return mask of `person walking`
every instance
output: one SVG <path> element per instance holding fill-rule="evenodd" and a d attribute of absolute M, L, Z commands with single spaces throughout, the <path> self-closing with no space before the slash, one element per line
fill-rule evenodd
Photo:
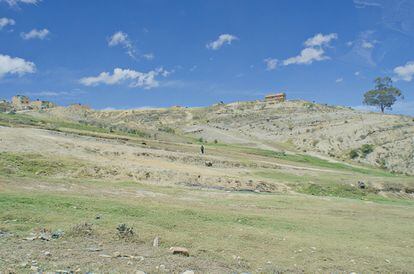
<path fill-rule="evenodd" d="M 201 154 L 204 154 L 204 151 L 205 149 L 203 145 L 201 145 L 200 148 Z"/>

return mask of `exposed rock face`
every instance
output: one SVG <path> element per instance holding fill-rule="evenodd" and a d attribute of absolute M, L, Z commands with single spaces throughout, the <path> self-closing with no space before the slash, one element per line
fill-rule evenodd
<path fill-rule="evenodd" d="M 212 142 L 216 140 L 220 143 L 247 144 L 264 148 L 279 148 L 287 151 L 292 150 L 307 154 L 317 154 L 335 158 L 351 160 L 350 153 L 354 151 L 352 160 L 384 168 L 396 172 L 414 174 L 414 117 L 363 112 L 344 107 L 322 105 L 303 101 L 288 101 L 270 105 L 263 102 L 240 102 L 228 104 L 219 104 L 204 108 L 180 108 L 114 111 L 102 111 L 84 110 L 80 113 L 74 109 L 55 108 L 42 115 L 51 115 L 97 125 L 134 129 L 146 131 L 165 133 L 179 132 Z M 372 151 L 366 151 L 362 149 L 364 145 L 371 145 Z"/>

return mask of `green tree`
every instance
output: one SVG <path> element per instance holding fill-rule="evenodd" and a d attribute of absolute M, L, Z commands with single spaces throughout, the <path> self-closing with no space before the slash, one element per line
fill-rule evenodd
<path fill-rule="evenodd" d="M 364 94 L 364 99 L 363 103 L 370 106 L 378 106 L 383 114 L 385 109 L 391 109 L 392 105 L 397 101 L 398 97 L 402 97 L 402 94 L 400 90 L 392 85 L 392 81 L 390 77 L 379 77 L 374 80 L 375 84 L 375 89 L 368 91 Z"/>

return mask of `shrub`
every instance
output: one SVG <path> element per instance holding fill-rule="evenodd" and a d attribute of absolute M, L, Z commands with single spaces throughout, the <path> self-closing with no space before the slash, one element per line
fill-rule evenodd
<path fill-rule="evenodd" d="M 365 144 L 363 145 L 362 145 L 360 150 L 363 156 L 364 157 L 365 157 L 372 152 L 373 152 L 374 148 L 374 146 L 370 144 Z"/>
<path fill-rule="evenodd" d="M 355 149 L 354 149 L 350 151 L 349 154 L 350 158 L 353 159 L 357 158 L 359 155 L 358 151 Z"/>
<path fill-rule="evenodd" d="M 125 224 L 121 224 L 119 225 L 118 225 L 116 229 L 117 229 L 117 233 L 120 239 L 121 238 L 128 238 L 134 235 L 134 232 L 132 227 L 129 227 Z"/>

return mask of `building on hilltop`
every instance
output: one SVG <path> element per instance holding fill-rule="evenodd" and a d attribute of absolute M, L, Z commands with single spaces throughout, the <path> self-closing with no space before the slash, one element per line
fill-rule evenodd
<path fill-rule="evenodd" d="M 12 107 L 10 103 L 5 100 L 0 100 L 0 112 L 7 112 L 12 110 Z"/>
<path fill-rule="evenodd" d="M 52 108 L 56 106 L 55 104 L 49 101 L 45 101 L 37 99 L 36 101 L 32 101 L 30 104 L 30 106 L 34 109 L 39 110 L 43 109 Z"/>
<path fill-rule="evenodd" d="M 29 97 L 22 95 L 16 95 L 12 97 L 12 105 L 15 109 L 22 110 L 31 109 Z"/>
<path fill-rule="evenodd" d="M 286 101 L 286 93 L 283 92 L 283 93 L 270 94 L 265 96 L 265 102 L 269 103 L 273 103 L 282 102 Z"/>
<path fill-rule="evenodd" d="M 29 97 L 28 96 L 20 95 L 16 95 L 12 97 L 11 104 L 14 110 L 30 110 L 32 109 L 39 110 L 56 107 L 57 106 L 53 102 L 40 100 L 38 99 L 34 101 L 30 101 Z"/>

